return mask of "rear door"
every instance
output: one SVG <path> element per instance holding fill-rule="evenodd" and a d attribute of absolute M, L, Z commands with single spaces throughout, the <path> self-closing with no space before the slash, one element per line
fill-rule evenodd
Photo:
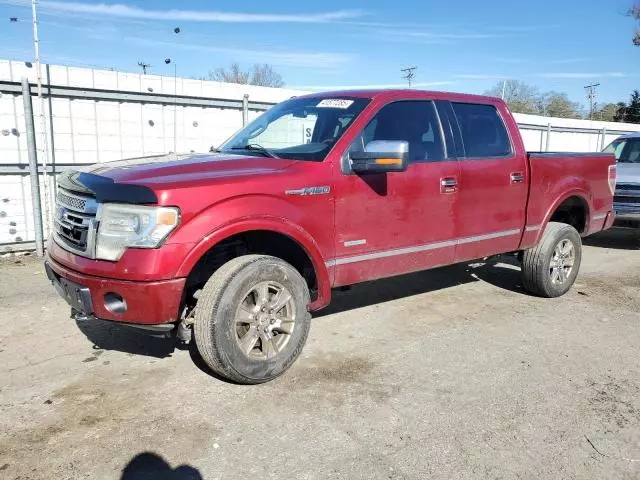
<path fill-rule="evenodd" d="M 464 155 L 460 159 L 460 177 L 458 189 L 458 208 L 456 261 L 464 261 L 516 250 L 519 245 L 524 224 L 529 181 L 526 152 L 517 153 L 499 110 L 493 104 L 450 103 L 457 125 L 457 134 L 461 140 Z"/>

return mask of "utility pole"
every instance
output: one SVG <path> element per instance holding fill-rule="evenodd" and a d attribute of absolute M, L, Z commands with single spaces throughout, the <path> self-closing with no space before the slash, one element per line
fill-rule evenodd
<path fill-rule="evenodd" d="M 412 85 L 412 81 L 415 76 L 415 71 L 419 67 L 413 66 L 411 66 L 400 70 L 404 73 L 403 78 L 408 81 L 408 86 L 410 89 Z"/>
<path fill-rule="evenodd" d="M 38 28 L 38 24 L 36 8 L 36 0 L 31 0 L 32 9 L 33 35 L 35 61 L 37 84 L 37 94 L 39 101 L 39 113 L 41 125 L 42 139 L 42 152 L 43 182 L 45 203 L 45 221 L 46 229 L 50 232 L 50 225 L 51 221 L 50 214 L 50 202 L 53 201 L 53 197 L 49 197 L 50 188 L 49 187 L 49 178 L 47 170 L 48 151 L 47 130 L 47 123 L 45 113 L 45 103 L 42 90 L 42 77 L 40 57 Z"/>
<path fill-rule="evenodd" d="M 173 140 L 173 153 L 177 155 L 177 93 L 177 64 L 170 59 L 172 58 L 165 58 L 165 64 L 169 64 L 173 63 L 174 69 L 174 93 L 173 116 L 174 137 Z"/>
<path fill-rule="evenodd" d="M 147 70 L 153 66 L 149 64 L 142 61 L 138 61 L 138 66 L 142 68 L 144 76 L 145 75 L 147 74 Z"/>
<path fill-rule="evenodd" d="M 587 92 L 587 97 L 590 103 L 589 118 L 591 120 L 592 120 L 594 111 L 594 107 L 596 95 L 596 87 L 600 86 L 600 83 L 595 83 L 587 85 L 583 88 L 585 88 Z"/>

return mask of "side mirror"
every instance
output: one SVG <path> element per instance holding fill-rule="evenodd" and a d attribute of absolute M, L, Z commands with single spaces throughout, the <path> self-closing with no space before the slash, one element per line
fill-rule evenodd
<path fill-rule="evenodd" d="M 409 146 L 407 141 L 388 141 L 376 140 L 368 143 L 365 147 L 364 151 L 358 152 L 351 152 L 349 156 L 351 160 L 351 170 L 358 173 L 397 172 L 401 172 L 406 170 L 408 165 L 408 156 Z"/>

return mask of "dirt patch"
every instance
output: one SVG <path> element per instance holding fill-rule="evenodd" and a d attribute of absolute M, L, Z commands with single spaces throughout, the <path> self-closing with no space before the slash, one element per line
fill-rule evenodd
<path fill-rule="evenodd" d="M 365 377 L 371 373 L 376 364 L 369 358 L 362 357 L 328 358 L 315 357 L 315 358 L 305 360 L 306 366 L 302 376 L 312 383 L 347 383 L 363 381 Z"/>
<path fill-rule="evenodd" d="M 634 276 L 614 276 L 598 275 L 597 277 L 592 275 L 582 275 L 578 277 L 576 289 L 583 293 L 582 295 L 591 297 L 591 301 L 598 301 L 614 307 L 623 307 L 627 308 L 633 306 L 640 308 L 640 297 L 637 290 L 640 286 L 640 277 Z"/>
<path fill-rule="evenodd" d="M 315 403 L 327 403 L 337 407 L 343 406 L 347 404 L 357 404 L 364 397 L 378 404 L 385 404 L 399 391 L 399 387 L 384 382 L 376 372 L 377 364 L 374 359 L 367 357 L 351 356 L 337 357 L 328 355 L 307 358 L 302 362 L 303 368 L 296 368 L 294 373 L 282 379 L 292 384 L 292 388 L 301 389 L 306 392 L 305 396 Z"/>
<path fill-rule="evenodd" d="M 636 428 L 640 425 L 640 387 L 636 384 L 628 380 L 618 380 L 611 376 L 607 376 L 602 382 L 588 381 L 588 385 L 591 392 L 588 402 L 591 407 L 601 418 L 606 428 L 605 433 L 611 433 L 617 430 L 632 426 Z"/>
<path fill-rule="evenodd" d="M 186 456 L 205 448 L 213 436 L 220 432 L 210 424 L 197 417 L 186 420 L 178 417 L 179 412 L 167 405 L 164 406 L 148 393 L 153 390 L 161 392 L 169 370 L 162 368 L 117 376 L 97 377 L 88 373 L 80 379 L 52 393 L 51 414 L 47 416 L 49 422 L 38 427 L 19 430 L 7 433 L 0 438 L 0 455 L 10 461 L 10 474 L 25 474 L 19 465 L 34 463 L 27 460 L 36 452 L 47 452 L 37 463 L 37 468 L 28 472 L 28 478 L 47 478 L 46 472 L 56 471 L 62 465 L 69 465 L 71 458 L 87 458 L 99 454 L 104 462 L 122 456 L 122 448 L 141 445 L 174 450 L 172 439 L 180 439 L 180 448 Z"/>

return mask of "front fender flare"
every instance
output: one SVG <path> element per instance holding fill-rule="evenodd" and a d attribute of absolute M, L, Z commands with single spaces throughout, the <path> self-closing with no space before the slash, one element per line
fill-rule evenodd
<path fill-rule="evenodd" d="M 304 229 L 284 218 L 272 216 L 261 216 L 257 217 L 247 218 L 221 225 L 207 234 L 188 254 L 180 266 L 177 273 L 177 277 L 187 277 L 198 261 L 206 252 L 222 241 L 236 234 L 258 230 L 270 231 L 288 236 L 298 244 L 305 252 L 311 261 L 316 276 L 318 288 L 318 296 L 309 306 L 310 310 L 317 310 L 326 306 L 330 303 L 331 293 L 331 281 L 325 261 L 314 239 Z"/>

